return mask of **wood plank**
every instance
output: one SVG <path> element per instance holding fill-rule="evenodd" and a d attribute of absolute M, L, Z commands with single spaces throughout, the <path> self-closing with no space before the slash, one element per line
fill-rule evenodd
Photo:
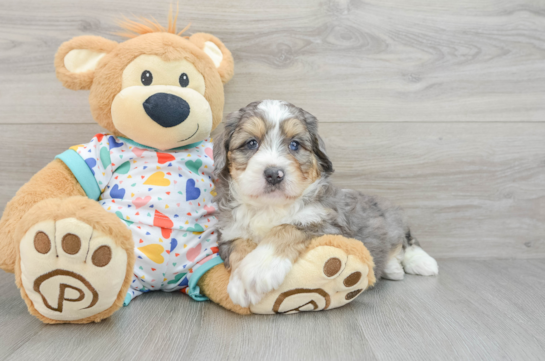
<path fill-rule="evenodd" d="M 318 360 L 322 359 L 363 360 L 493 360 L 506 359 L 541 360 L 545 352 L 543 299 L 545 295 L 542 273 L 545 269 L 545 260 L 492 260 L 476 261 L 460 259 L 439 260 L 441 271 L 438 277 L 407 276 L 403 281 L 383 281 L 343 308 L 324 312 L 282 316 L 237 316 L 209 302 L 198 303 L 181 294 L 152 293 L 141 296 L 107 320 L 97 324 L 46 326 L 30 315 L 13 314 L 8 322 L 0 322 L 0 345 L 13 346 L 17 340 L 23 340 L 15 347 L 0 349 L 4 360 L 25 360 L 40 355 L 40 360 L 184 360 Z M 13 310 L 13 305 L 24 310 L 24 302 L 12 298 L 17 293 L 12 277 L 0 272 L 0 318 Z"/>
<path fill-rule="evenodd" d="M 8 274 L 0 270 L 0 359 L 5 360 L 7 356 L 15 352 L 22 347 L 32 338 L 47 327 L 29 314 L 25 303 L 21 297 L 19 290 L 15 287 L 15 279 L 12 274 Z"/>
<path fill-rule="evenodd" d="M 429 251 L 439 257 L 509 258 L 514 257 L 543 257 L 545 250 L 545 149 L 544 143 L 545 127 L 541 124 L 477 124 L 473 123 L 415 124 L 401 123 L 387 124 L 373 123 L 336 126 L 332 124 L 323 124 L 321 129 L 332 155 L 334 166 L 338 171 L 334 178 L 340 186 L 386 197 L 396 202 L 406 210 L 415 235 Z M 358 139 L 347 139 L 347 134 L 356 134 Z"/>
<path fill-rule="evenodd" d="M 317 1 L 312 0 L 261 2 L 257 5 L 252 1 L 188 0 L 180 4 L 180 25 L 193 24 L 189 32 L 212 32 L 222 39 L 233 52 L 236 63 L 236 76 L 226 89 L 226 112 L 233 111 L 255 100 L 270 98 L 285 99 L 305 108 L 325 122 L 407 121 L 430 122 L 443 121 L 545 121 L 545 5 L 539 0 L 436 1 L 432 6 L 423 0 L 385 2 L 376 0 L 362 2 L 345 0 Z M 122 40 L 111 34 L 118 31 L 114 21 L 123 13 L 165 18 L 170 1 L 154 2 L 143 0 L 87 0 L 79 1 L 3 0 L 0 6 L 0 78 L 3 86 L 0 90 L 0 123 L 92 123 L 87 100 L 87 92 L 73 92 L 62 88 L 54 76 L 53 58 L 58 45 L 72 37 L 86 34 L 99 35 Z"/>
<path fill-rule="evenodd" d="M 518 261 L 501 261 L 497 260 L 473 261 L 459 259 L 455 260 L 440 260 L 440 275 L 436 278 L 408 276 L 401 282 L 383 282 L 377 291 L 356 300 L 368 302 L 366 311 L 355 315 L 377 358 L 383 360 L 413 359 L 417 360 L 488 360 L 511 359 L 538 360 L 542 358 L 545 351 L 543 340 L 544 336 L 541 288 L 521 286 L 519 280 L 532 274 L 526 263 L 545 265 L 544 260 Z M 525 339 L 531 339 L 532 343 L 525 343 Z M 526 298 L 523 306 L 520 298 Z M 506 267 L 510 271 L 502 272 Z M 524 293 L 518 293 L 522 288 Z"/>
<path fill-rule="evenodd" d="M 320 128 L 335 168 L 334 180 L 337 185 L 392 199 L 407 211 L 414 234 L 431 254 L 438 257 L 499 258 L 537 258 L 545 256 L 545 145 L 545 123 L 510 124 L 462 123 L 433 124 L 429 123 L 345 123 L 341 124 L 325 123 Z M 0 210 L 22 184 L 57 155 L 72 145 L 86 142 L 101 129 L 95 125 L 45 125 L 5 125 L 0 125 L 0 170 Z"/>

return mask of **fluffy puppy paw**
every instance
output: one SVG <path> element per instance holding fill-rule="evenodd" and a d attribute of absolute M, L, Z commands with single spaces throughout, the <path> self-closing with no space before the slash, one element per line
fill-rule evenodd
<path fill-rule="evenodd" d="M 250 303 L 250 299 L 242 281 L 240 274 L 239 269 L 232 272 L 227 289 L 229 295 L 231 299 L 234 303 L 243 307 L 248 307 Z"/>
<path fill-rule="evenodd" d="M 230 281 L 228 288 L 229 295 L 234 303 L 246 307 L 250 304 L 254 305 L 260 302 L 264 295 L 279 288 L 290 271 L 293 265 L 289 259 L 277 256 L 274 247 L 268 245 L 258 246 L 258 247 L 244 258 L 244 259 L 232 275 Z"/>
<path fill-rule="evenodd" d="M 438 266 L 437 261 L 428 254 L 421 248 L 414 245 L 407 248 L 403 259 L 402 264 L 406 273 L 425 276 L 434 276 L 438 275 Z"/>

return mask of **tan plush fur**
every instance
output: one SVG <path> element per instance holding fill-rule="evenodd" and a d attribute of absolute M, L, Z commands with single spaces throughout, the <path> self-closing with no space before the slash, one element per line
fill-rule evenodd
<path fill-rule="evenodd" d="M 155 55 L 165 61 L 188 60 L 202 74 L 205 84 L 204 96 L 209 103 L 211 108 L 213 129 L 222 121 L 224 100 L 223 86 L 233 75 L 233 62 L 232 55 L 219 39 L 209 34 L 195 34 L 190 37 L 180 37 L 181 32 L 176 32 L 176 16 L 170 14 L 168 27 L 163 27 L 153 21 L 144 20 L 142 24 L 129 21 L 125 23 L 125 29 L 133 32 L 132 39 L 120 44 L 114 41 L 95 36 L 85 36 L 77 37 L 61 45 L 55 57 L 55 66 L 57 76 L 64 86 L 73 90 L 91 89 L 89 100 L 93 116 L 98 123 L 113 134 L 119 136 L 124 135 L 115 128 L 111 116 L 111 108 L 114 97 L 121 91 L 123 69 L 139 55 Z M 122 305 L 131 280 L 134 261 L 134 246 L 130 231 L 116 216 L 104 210 L 97 202 L 87 199 L 83 190 L 71 172 L 61 160 L 55 160 L 35 175 L 27 184 L 22 187 L 8 204 L 0 221 L 0 268 L 8 272 L 15 272 L 17 285 L 21 288 L 21 294 L 28 306 L 30 313 L 47 323 L 60 323 L 38 313 L 22 287 L 19 250 L 19 243 L 28 229 L 40 221 L 74 217 L 90 225 L 95 229 L 108 235 L 128 253 L 127 271 L 124 282 L 115 302 L 109 309 L 91 317 L 75 321 L 73 323 L 97 322 L 110 315 Z M 91 70 L 79 72 L 68 71 L 65 58 L 73 50 L 91 51 L 97 54 L 105 54 Z M 217 68 L 212 60 L 203 50 L 206 41 L 214 43 L 222 52 L 222 59 Z"/>
<path fill-rule="evenodd" d="M 94 78 L 94 71 L 89 71 L 77 74 L 71 73 L 66 69 L 64 62 L 65 57 L 71 50 L 80 49 L 88 49 L 103 53 L 108 53 L 114 49 L 118 44 L 114 41 L 97 36 L 80 36 L 62 44 L 59 48 L 56 54 L 54 63 L 57 77 L 66 88 L 73 90 L 86 90 L 90 89 Z"/>
<path fill-rule="evenodd" d="M 117 33 L 117 35 L 132 38 L 142 35 L 155 32 L 166 32 L 180 36 L 183 33 L 189 28 L 189 25 L 179 32 L 177 32 L 177 20 L 179 11 L 179 7 L 177 4 L 177 9 L 174 13 L 171 5 L 168 15 L 168 25 L 166 28 L 154 19 L 148 19 L 140 16 L 140 22 L 134 21 L 126 18 L 119 23 L 120 27 L 126 30 L 126 32 Z"/>
<path fill-rule="evenodd" d="M 234 74 L 234 62 L 232 56 L 230 52 L 220 40 L 214 36 L 210 34 L 202 33 L 197 33 L 192 35 L 189 39 L 192 42 L 199 48 L 201 49 L 204 47 L 204 43 L 208 41 L 212 42 L 219 47 L 224 57 L 218 69 L 217 69 L 224 84 L 228 82 L 232 78 Z"/>
<path fill-rule="evenodd" d="M 38 222 L 46 220 L 57 220 L 70 217 L 76 218 L 85 222 L 104 233 L 110 235 L 117 245 L 123 248 L 128 253 L 128 260 L 126 278 L 115 302 L 109 309 L 91 317 L 73 322 L 82 323 L 97 322 L 109 316 L 122 305 L 131 280 L 134 263 L 134 246 L 130 232 L 122 222 L 114 215 L 105 211 L 98 203 L 87 198 L 83 190 L 71 172 L 61 160 L 54 160 L 37 174 L 17 192 L 16 196 L 9 202 L 0 222 L 0 243 L 3 250 L 0 254 L 0 267 L 7 272 L 15 272 L 17 285 L 21 290 L 21 294 L 27 305 L 30 313 L 47 323 L 66 323 L 46 318 L 37 312 L 22 287 L 19 260 L 19 243 L 28 229 Z"/>
<path fill-rule="evenodd" d="M 124 136 L 114 126 L 111 115 L 111 105 L 116 95 L 120 92 L 122 84 L 122 72 L 129 63 L 140 55 L 156 55 L 166 61 L 179 60 L 185 59 L 192 63 L 204 77 L 206 90 L 204 96 L 209 102 L 212 110 L 214 130 L 221 121 L 223 115 L 224 95 L 223 85 L 234 75 L 234 66 L 232 55 L 219 39 L 209 34 L 196 33 L 188 39 L 166 32 L 155 32 L 139 36 L 120 44 L 100 37 L 92 36 L 76 37 L 62 44 L 56 55 L 55 64 L 58 77 L 67 88 L 76 90 L 83 89 L 90 89 L 89 100 L 93 117 L 100 125 L 116 136 Z M 69 51 L 75 49 L 90 49 L 107 53 L 100 61 L 96 69 L 88 72 L 75 74 L 68 72 L 64 65 L 64 58 Z M 205 41 L 210 41 L 217 45 L 223 53 L 223 59 L 218 70 L 210 59 L 201 49 Z"/>
<path fill-rule="evenodd" d="M 198 284 L 202 292 L 214 302 L 225 308 L 238 314 L 246 315 L 251 313 L 249 309 L 234 304 L 231 300 L 227 291 L 227 286 L 229 282 L 230 273 L 223 264 L 215 267 L 202 276 Z M 355 256 L 360 259 L 363 263 L 369 265 L 368 282 L 369 288 L 377 282 L 373 270 L 373 261 L 369 252 L 362 243 L 356 240 L 337 235 L 326 235 L 312 240 L 301 257 L 315 248 L 323 246 L 331 246 L 343 250 L 346 254 Z"/>
<path fill-rule="evenodd" d="M 312 240 L 305 252 L 308 252 L 315 248 L 322 246 L 330 246 L 338 248 L 342 250 L 349 255 L 353 255 L 360 259 L 364 263 L 372 266 L 370 267 L 368 275 L 369 287 L 373 286 L 376 282 L 374 271 L 373 272 L 374 264 L 373 259 L 367 248 L 359 240 L 351 239 L 338 235 L 325 235 Z"/>
<path fill-rule="evenodd" d="M 20 189 L 12 200 L 7 205 L 0 221 L 0 247 L 2 250 L 0 253 L 0 268 L 7 272 L 13 273 L 16 259 L 16 250 L 21 239 L 16 233 L 16 229 L 24 215 L 35 205 L 41 201 L 54 197 L 61 198 L 76 196 L 85 196 L 85 193 L 67 166 L 61 160 L 54 160 L 31 178 L 31 180 Z"/>
<path fill-rule="evenodd" d="M 198 285 L 202 293 L 215 303 L 229 310 L 242 315 L 246 315 L 251 313 L 249 309 L 234 304 L 227 293 L 227 287 L 229 282 L 230 274 L 222 263 L 221 265 L 216 266 L 203 275 L 199 280 Z"/>
<path fill-rule="evenodd" d="M 134 245 L 131 232 L 117 216 L 104 210 L 96 201 L 91 200 L 84 196 L 74 196 L 62 199 L 58 198 L 47 199 L 38 203 L 28 211 L 18 224 L 15 233 L 15 239 L 21 240 L 26 232 L 37 223 L 48 220 L 59 220 L 67 218 L 75 218 L 88 224 L 96 230 L 108 235 L 117 245 L 127 252 L 127 264 L 124 282 L 113 305 L 108 309 L 90 317 L 70 322 L 74 323 L 84 323 L 97 322 L 108 317 L 121 307 L 131 282 L 135 260 L 134 251 Z M 68 323 L 64 321 L 58 321 L 42 316 L 35 308 L 22 286 L 19 250 L 16 246 L 16 264 L 15 268 L 16 284 L 21 290 L 21 294 L 27 305 L 30 313 L 46 323 Z"/>

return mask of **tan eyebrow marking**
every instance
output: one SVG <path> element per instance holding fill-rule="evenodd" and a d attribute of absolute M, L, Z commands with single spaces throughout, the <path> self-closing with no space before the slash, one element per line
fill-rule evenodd
<path fill-rule="evenodd" d="M 284 121 L 281 125 L 281 129 L 284 134 L 287 138 L 292 138 L 298 135 L 302 135 L 302 134 L 306 135 L 308 132 L 306 126 L 299 119 L 295 118 L 291 118 L 289 119 Z"/>
<path fill-rule="evenodd" d="M 261 119 L 256 117 L 252 117 L 245 121 L 242 126 L 242 129 L 248 133 L 258 138 L 258 139 L 262 139 L 265 135 L 267 130 L 264 121 Z"/>
<path fill-rule="evenodd" d="M 263 139 L 267 131 L 267 129 L 263 120 L 257 117 L 254 117 L 243 120 L 242 122 L 236 130 L 231 139 L 232 149 L 237 148 L 240 146 L 252 136 L 259 140 Z"/>

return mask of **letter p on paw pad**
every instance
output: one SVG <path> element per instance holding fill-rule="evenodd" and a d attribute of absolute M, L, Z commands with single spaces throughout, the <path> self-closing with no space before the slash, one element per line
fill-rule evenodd
<path fill-rule="evenodd" d="M 42 316 L 53 321 L 77 321 L 91 317 L 109 309 L 115 302 L 126 278 L 128 257 L 126 251 L 117 245 L 112 238 L 94 229 L 86 223 L 74 218 L 66 218 L 56 221 L 46 221 L 35 224 L 26 233 L 20 243 L 20 285 L 36 311 Z"/>

